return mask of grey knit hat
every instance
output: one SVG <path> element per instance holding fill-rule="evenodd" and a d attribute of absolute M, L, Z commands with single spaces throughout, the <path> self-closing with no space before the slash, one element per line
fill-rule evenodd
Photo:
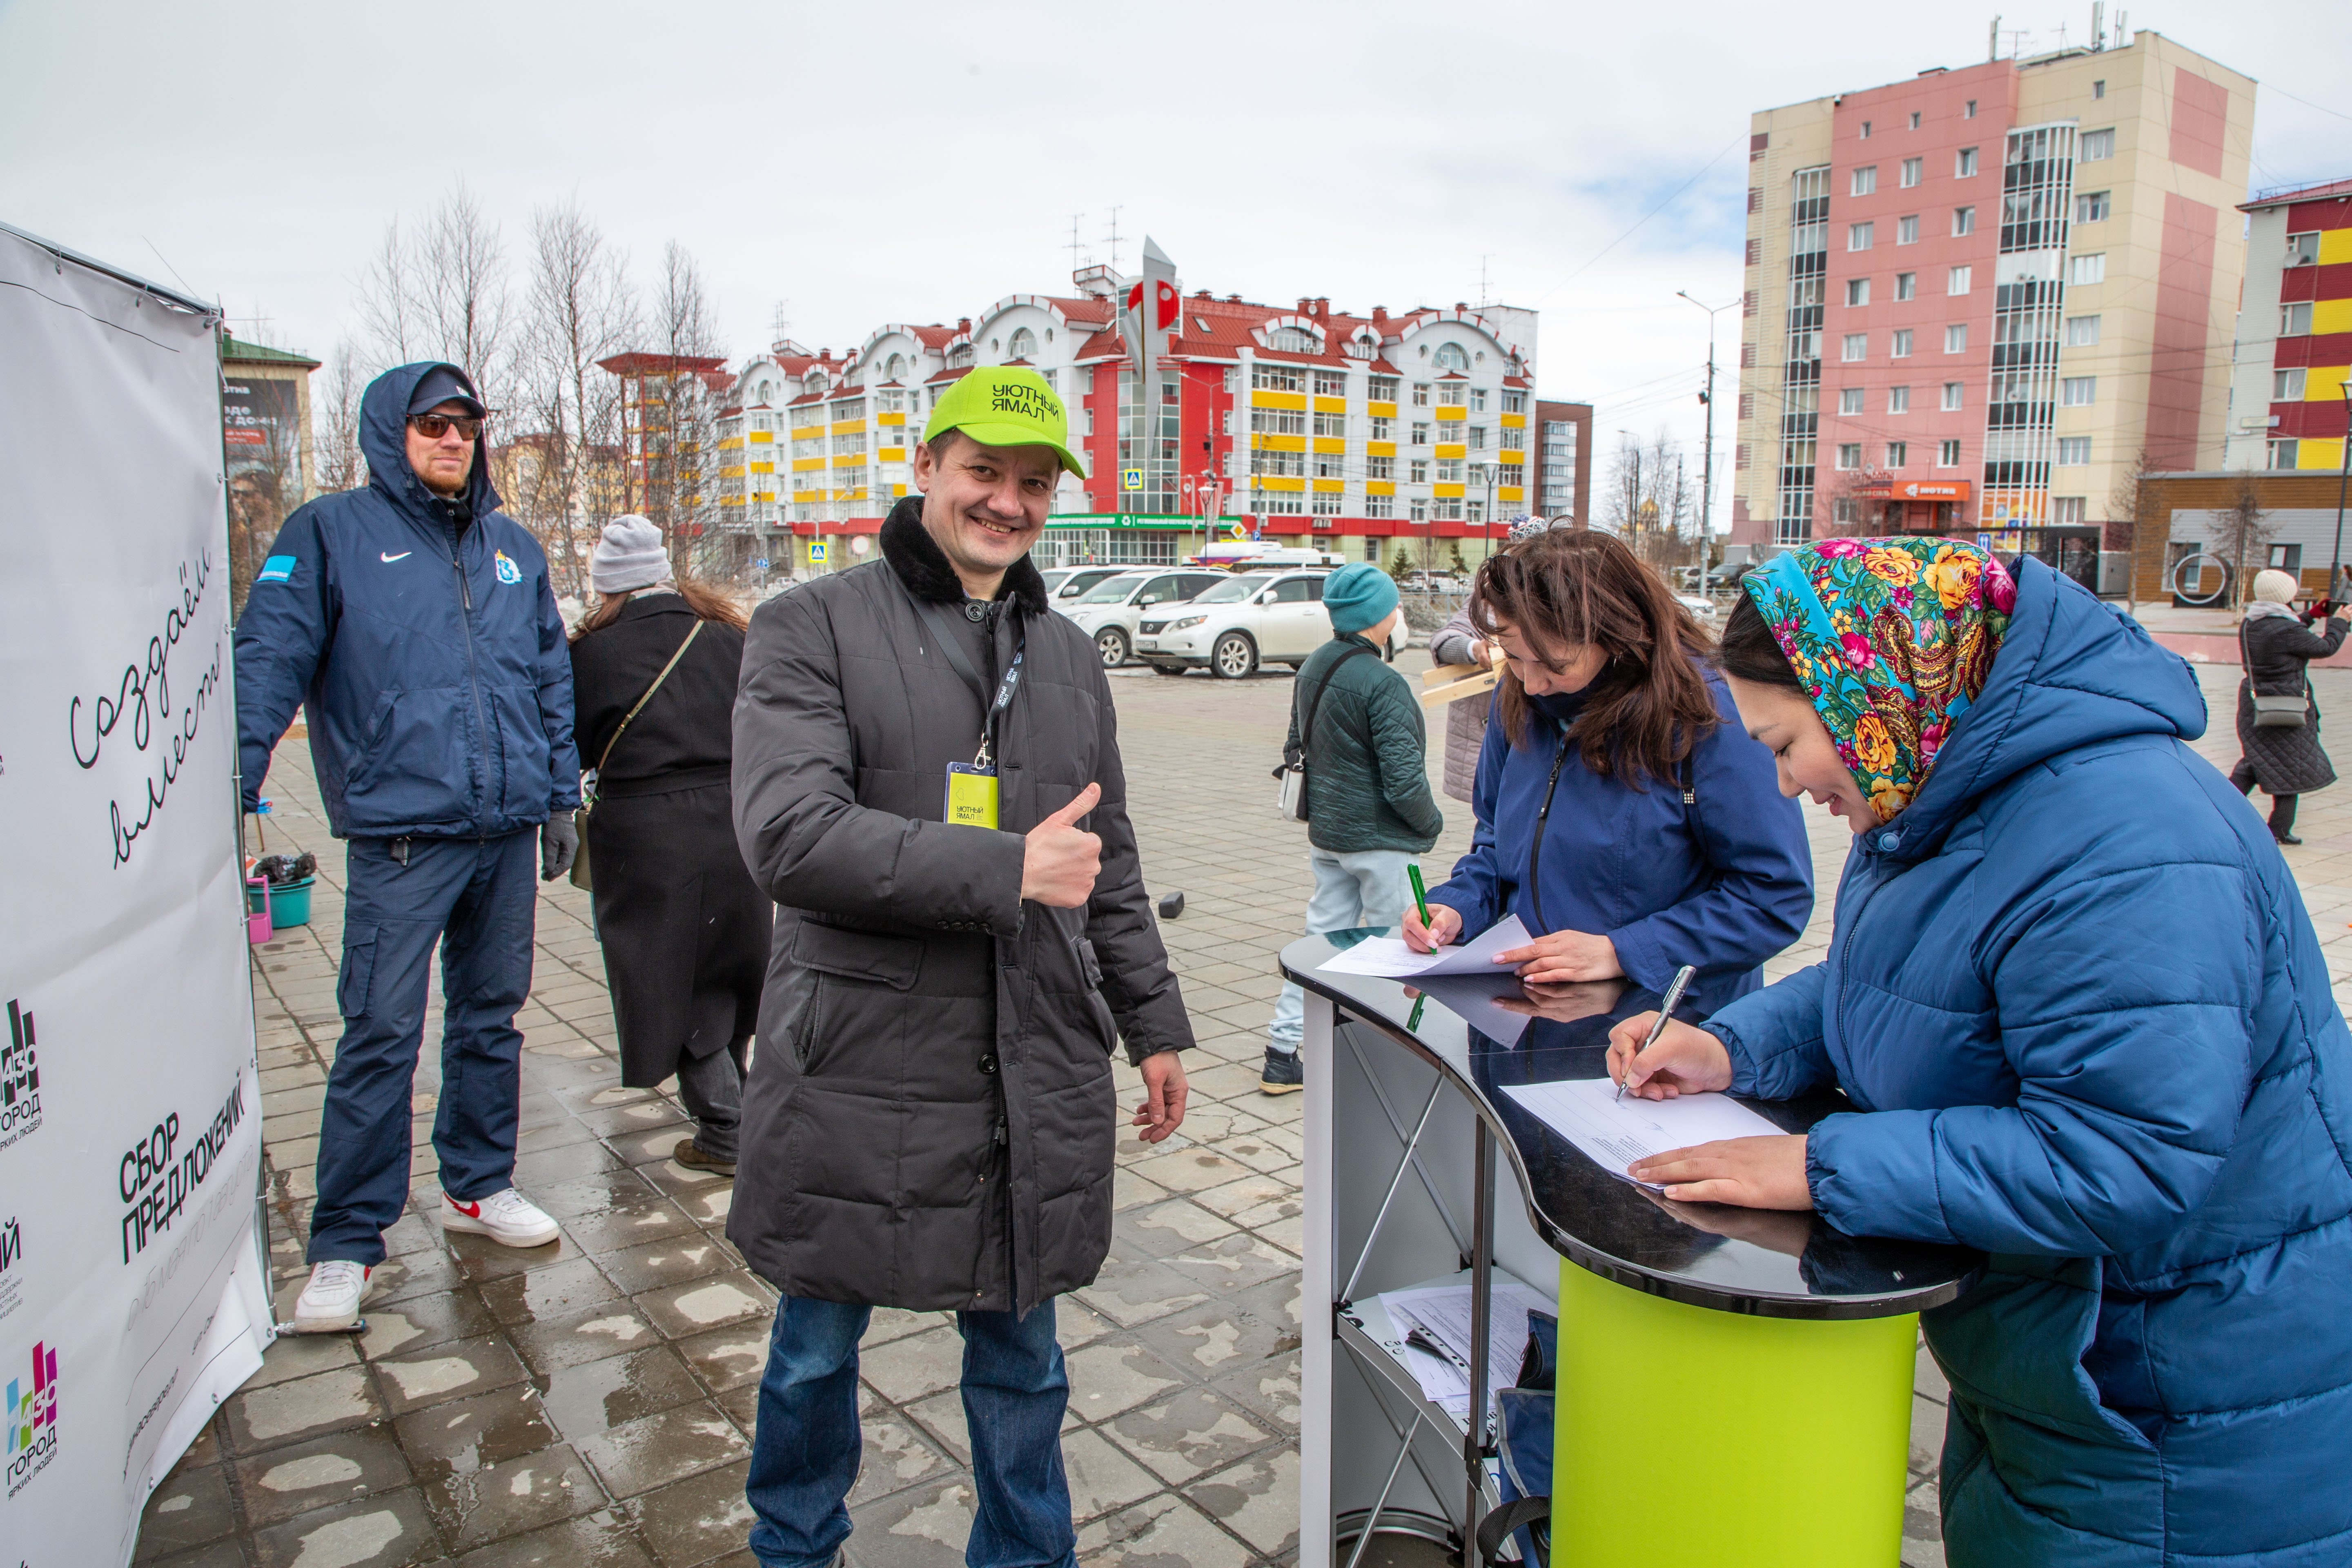
<path fill-rule="evenodd" d="M 591 558 L 591 585 L 600 595 L 648 588 L 672 579 L 673 572 L 659 529 L 644 516 L 628 513 L 607 523 Z"/>

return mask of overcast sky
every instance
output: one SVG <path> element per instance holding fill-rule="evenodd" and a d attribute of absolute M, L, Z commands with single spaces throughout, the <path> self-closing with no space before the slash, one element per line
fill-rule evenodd
<path fill-rule="evenodd" d="M 1206 3 L 1155 5 L 614 4 L 608 0 L 366 5 L 0 0 L 0 220 L 225 303 L 239 332 L 321 357 L 355 327 L 352 290 L 390 220 L 422 217 L 462 177 L 499 224 L 517 261 L 533 206 L 573 197 L 649 279 L 671 238 L 699 258 L 736 358 L 765 347 L 779 308 L 803 343 L 850 347 L 884 321 L 953 321 L 1008 294 L 1066 289 L 1074 214 L 1084 262 L 1108 262 L 1113 205 L 1129 268 L 1148 232 L 1176 262 L 1185 286 L 1275 302 L 1327 294 L 1339 310 L 1454 303 L 1487 299 L 1539 309 L 1542 395 L 1597 401 L 1599 438 L 1666 426 L 1696 442 L 1707 324 L 1675 289 L 1717 303 L 1738 297 L 1748 111 L 1984 58 L 1990 8 L 1836 4 L 1652 5 Z M 2252 184 L 2266 186 L 2352 175 L 2352 38 L 2341 0 L 2131 4 L 2130 24 L 2157 29 L 2260 80 Z M 2090 5 L 2004 3 L 2028 53 L 2085 39 Z M 1738 311 L 1717 318 L 1718 361 L 1737 365 Z"/>

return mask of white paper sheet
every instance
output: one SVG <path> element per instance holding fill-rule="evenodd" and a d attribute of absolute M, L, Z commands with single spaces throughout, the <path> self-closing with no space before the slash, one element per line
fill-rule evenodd
<path fill-rule="evenodd" d="M 1453 1353 L 1439 1357 L 1411 1344 L 1402 1344 L 1401 1360 L 1414 1373 L 1426 1398 L 1459 1421 L 1467 1421 L 1473 1310 L 1470 1285 L 1461 1284 L 1385 1292 L 1381 1300 L 1401 1337 L 1417 1324 Z M 1489 1394 L 1516 1383 L 1527 1340 L 1529 1310 L 1554 1311 L 1556 1305 L 1533 1289 L 1496 1273 L 1490 1303 Z"/>
<path fill-rule="evenodd" d="M 1502 973 L 1493 962 L 1495 953 L 1527 944 L 1530 939 L 1521 921 L 1515 915 L 1506 918 L 1469 942 L 1444 947 L 1433 953 L 1415 952 L 1399 937 L 1370 937 L 1325 961 L 1318 968 L 1320 972 L 1407 979 L 1421 976 L 1488 974 Z"/>
<path fill-rule="evenodd" d="M 1646 1156 L 1714 1141 L 1751 1136 L 1778 1136 L 1783 1131 L 1753 1110 L 1720 1093 L 1690 1094 L 1655 1102 L 1629 1094 L 1617 1102 L 1615 1084 L 1603 1078 L 1504 1088 L 1505 1091 L 1612 1174 L 1631 1182 L 1626 1168 Z M 1636 1183 L 1655 1191 L 1659 1184 Z"/>

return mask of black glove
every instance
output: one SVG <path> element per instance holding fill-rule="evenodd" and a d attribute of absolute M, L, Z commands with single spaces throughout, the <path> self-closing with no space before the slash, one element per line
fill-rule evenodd
<path fill-rule="evenodd" d="M 568 812 L 558 812 L 548 818 L 541 830 L 542 881 L 551 881 L 566 873 L 575 860 L 578 845 L 578 835 L 572 817 Z"/>

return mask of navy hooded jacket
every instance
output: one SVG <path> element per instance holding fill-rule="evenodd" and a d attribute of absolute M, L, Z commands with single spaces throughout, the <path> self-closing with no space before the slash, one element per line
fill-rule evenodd
<path fill-rule="evenodd" d="M 1807 1145 L 1814 1207 L 1849 1233 L 1962 1244 L 1993 1255 L 1984 1281 L 1924 1322 L 1954 1393 L 1942 1468 L 1944 1539 L 1954 1563 L 2280 1567 L 2352 1562 L 2352 1046 L 2311 921 L 2267 828 L 2244 798 L 2186 743 L 2204 731 L 2207 712 L 2189 667 L 2063 575 L 2025 560 L 2012 618 L 1981 695 L 1952 730 L 1916 800 L 1890 824 L 1857 836 L 1843 877 L 1829 959 L 1734 1003 L 1706 1024 L 1729 1048 L 1738 1092 L 1777 1098 L 1835 1083 L 1856 1108 L 1816 1125 Z"/>
<path fill-rule="evenodd" d="M 253 810 L 275 746 L 302 706 L 316 773 L 335 837 L 488 837 L 517 831 L 580 804 L 569 656 L 542 551 L 528 531 L 503 514 L 479 450 L 468 479 L 471 525 L 459 531 L 455 507 L 425 489 L 405 458 L 404 426 L 411 393 L 433 363 L 397 366 L 371 384 L 362 401 L 360 438 L 371 476 L 365 489 L 323 496 L 297 510 L 279 531 L 236 626 L 234 647 L 244 809 Z"/>
<path fill-rule="evenodd" d="M 1460 912 L 1465 935 L 1475 935 L 1516 912 L 1532 935 L 1569 930 L 1610 937 L 1624 973 L 1645 991 L 1663 992 L 1684 963 L 1698 968 L 1686 999 L 1693 1013 L 1706 1014 L 1761 985 L 1760 965 L 1801 935 L 1814 903 L 1811 848 L 1799 807 L 1780 794 L 1769 752 L 1745 733 L 1719 677 L 1709 672 L 1708 689 L 1722 721 L 1698 742 L 1693 762 L 1691 803 L 1676 782 L 1650 780 L 1639 790 L 1588 770 L 1572 746 L 1561 767 L 1539 854 L 1533 854 L 1537 824 L 1566 723 L 1572 722 L 1581 698 L 1537 697 L 1528 746 L 1515 749 L 1498 718 L 1489 721 L 1473 790 L 1477 824 L 1471 850 L 1428 899 Z M 1532 858 L 1540 888 L 1540 911 L 1527 878 Z"/>

